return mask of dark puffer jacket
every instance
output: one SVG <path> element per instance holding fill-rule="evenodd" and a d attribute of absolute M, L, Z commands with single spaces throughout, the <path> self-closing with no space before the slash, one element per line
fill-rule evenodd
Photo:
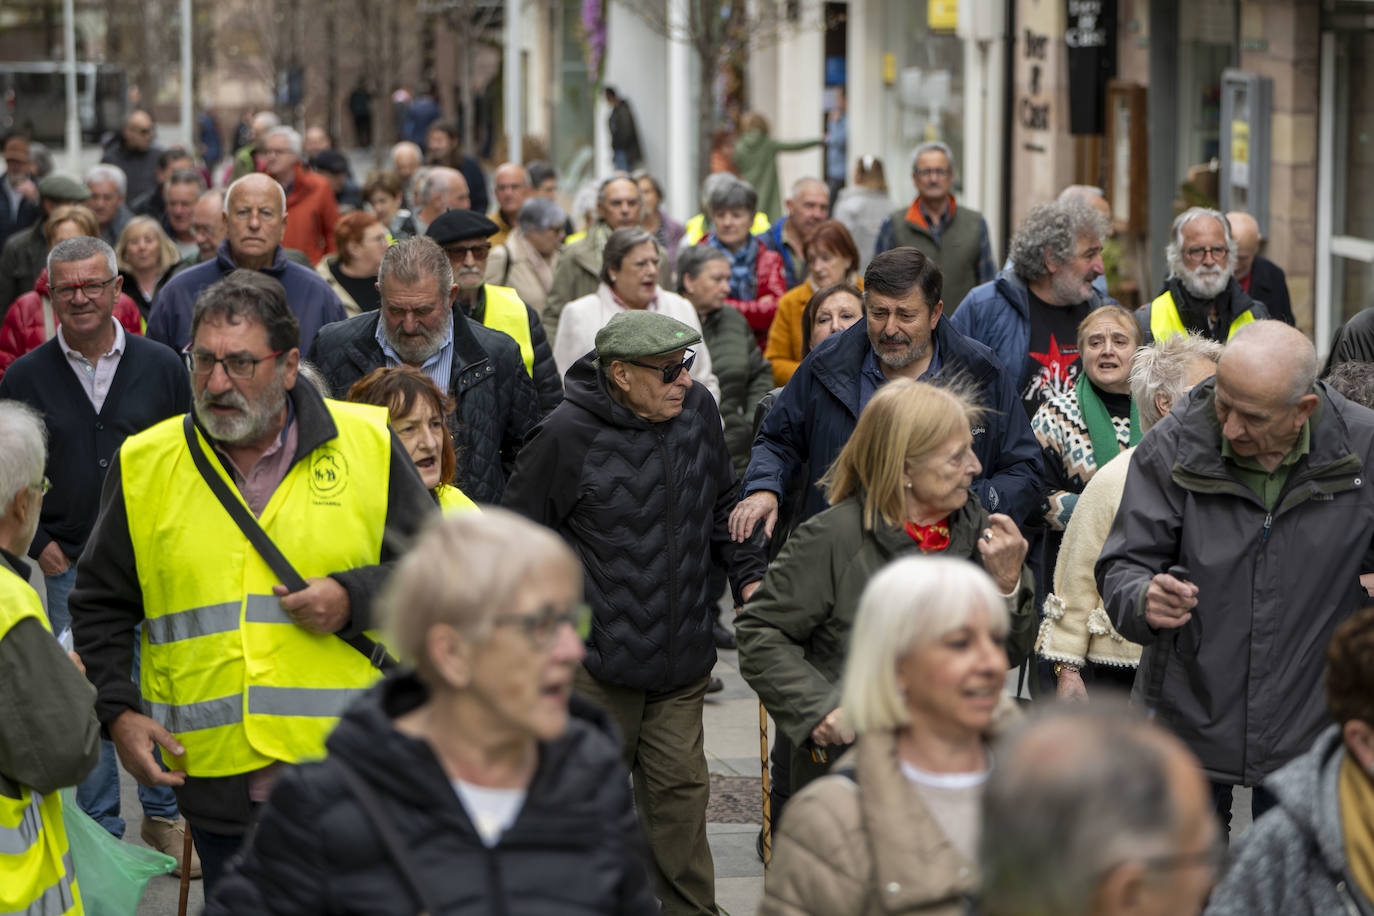
<path fill-rule="evenodd" d="M 759 402 L 773 387 L 772 369 L 760 351 L 746 319 L 734 309 L 723 307 L 701 319 L 704 342 L 710 354 L 712 368 L 717 377 L 721 393 L 720 410 L 724 420 L 726 442 L 737 475 L 742 475 L 747 466 L 753 437 L 754 414 Z"/>
<path fill-rule="evenodd" d="M 343 781 L 335 758 L 342 758 L 364 779 L 388 813 L 415 873 L 439 911 L 448 916 L 501 913 L 524 916 L 564 914 L 650 914 L 658 912 L 649 884 L 644 849 L 616 739 L 606 733 L 607 723 L 596 711 L 578 705 L 563 737 L 540 746 L 538 766 L 517 820 L 491 849 L 484 846 L 429 743 L 398 732 L 392 720 L 422 705 L 429 691 L 412 675 L 401 675 L 375 686 L 348 711 L 326 743 L 331 758 L 287 770 L 275 786 L 250 846 L 235 860 L 206 909 L 205 914 L 415 914 L 420 908 L 358 799 Z"/>
<path fill-rule="evenodd" d="M 453 354 L 448 392 L 459 404 L 450 422 L 458 459 L 457 485 L 477 503 L 498 503 L 526 433 L 540 420 L 539 402 L 532 381 L 524 368 L 518 345 L 510 336 L 487 328 L 454 311 Z M 344 398 L 351 384 L 387 362 L 375 335 L 380 315 L 369 312 L 321 328 L 312 356 L 336 397 Z"/>
<path fill-rule="evenodd" d="M 738 491 L 715 402 L 703 385 L 692 385 L 679 416 L 661 423 L 648 422 L 614 400 L 589 354 L 573 364 L 565 375 L 565 400 L 535 430 L 521 453 L 505 494 L 503 505 L 559 532 L 582 559 L 586 574 L 586 595 L 595 615 L 584 666 L 600 681 L 635 689 L 671 691 L 708 675 L 716 657 L 712 628 L 716 598 L 710 587 L 713 560 L 728 569 L 738 602 L 740 587 L 763 576 L 763 552 L 756 545 L 735 545 L 728 536 L 728 516 Z"/>

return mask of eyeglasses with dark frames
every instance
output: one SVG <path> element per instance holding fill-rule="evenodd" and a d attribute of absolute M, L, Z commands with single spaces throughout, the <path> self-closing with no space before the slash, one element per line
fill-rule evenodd
<path fill-rule="evenodd" d="M 472 255 L 475 261 L 482 262 L 488 258 L 492 246 L 488 241 L 477 244 L 469 245 L 462 245 L 456 244 L 444 246 L 444 251 L 452 258 L 461 262 L 465 260 L 468 254 Z"/>
<path fill-rule="evenodd" d="M 685 371 L 690 371 L 695 359 L 695 352 L 689 349 L 681 362 L 661 366 L 642 362 L 635 360 L 623 360 L 628 364 L 661 372 L 663 384 L 671 384 Z"/>
<path fill-rule="evenodd" d="M 592 612 L 588 604 L 579 604 L 565 611 L 553 605 L 547 605 L 532 614 L 503 614 L 495 616 L 494 623 L 498 626 L 514 626 L 519 628 L 534 648 L 547 651 L 556 642 L 559 629 L 564 624 L 571 626 L 579 638 L 584 641 L 589 637 Z"/>
<path fill-rule="evenodd" d="M 262 357 L 254 357 L 243 353 L 230 354 L 224 357 L 217 357 L 206 351 L 183 350 L 182 354 L 189 371 L 196 376 L 208 376 L 212 374 L 217 363 L 223 365 L 226 375 L 231 378 L 244 380 L 253 378 L 258 363 L 273 360 L 286 351 L 282 350 L 274 351 Z"/>

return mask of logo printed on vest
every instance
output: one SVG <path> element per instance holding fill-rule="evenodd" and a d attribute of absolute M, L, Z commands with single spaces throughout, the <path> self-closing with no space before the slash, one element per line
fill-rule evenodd
<path fill-rule="evenodd" d="M 312 455 L 310 469 L 310 484 L 313 495 L 322 500 L 334 500 L 345 490 L 348 480 L 348 470 L 347 463 L 342 453 L 331 447 L 325 446 L 316 450 Z"/>

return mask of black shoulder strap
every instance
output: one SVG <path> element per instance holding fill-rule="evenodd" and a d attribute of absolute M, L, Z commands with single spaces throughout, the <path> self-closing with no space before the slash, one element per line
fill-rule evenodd
<path fill-rule="evenodd" d="M 261 557 L 292 593 L 304 590 L 308 585 L 286 558 L 247 508 L 230 490 L 220 475 L 210 466 L 209 459 L 200 445 L 194 426 L 193 415 L 188 412 L 183 425 L 186 441 L 195 466 L 212 492 Z M 384 646 L 363 634 L 348 638 L 339 638 L 368 658 L 373 666 L 387 673 L 399 664 L 387 653 Z"/>
<path fill-rule="evenodd" d="M 327 760 L 341 777 L 348 789 L 361 805 L 405 883 L 421 907 L 417 916 L 427 916 L 441 912 L 427 892 L 415 871 L 398 834 L 394 823 L 370 786 L 353 768 L 338 755 L 331 755 Z"/>
<path fill-rule="evenodd" d="M 503 243 L 501 247 L 505 253 L 505 265 L 500 286 L 508 286 L 508 280 L 511 267 L 511 253 L 508 245 Z"/>

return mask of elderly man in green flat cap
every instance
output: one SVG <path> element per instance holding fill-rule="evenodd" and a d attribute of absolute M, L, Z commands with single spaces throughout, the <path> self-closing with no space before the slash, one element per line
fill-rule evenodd
<path fill-rule="evenodd" d="M 652 851 L 664 915 L 715 913 L 713 864 L 705 835 L 708 776 L 703 746 L 702 707 L 716 652 L 712 629 L 718 597 L 709 586 L 714 562 L 728 569 L 737 605 L 747 598 L 764 572 L 765 558 L 760 544 L 731 542 L 727 519 L 738 489 L 715 400 L 689 374 L 702 338 L 697 329 L 655 311 L 629 311 L 614 316 L 595 336 L 595 350 L 571 365 L 565 376 L 565 400 L 532 432 L 520 454 L 503 498 L 504 505 L 559 532 L 582 558 L 594 624 L 575 689 L 611 714 L 624 738 L 624 758 L 633 775 L 637 804 Z"/>

